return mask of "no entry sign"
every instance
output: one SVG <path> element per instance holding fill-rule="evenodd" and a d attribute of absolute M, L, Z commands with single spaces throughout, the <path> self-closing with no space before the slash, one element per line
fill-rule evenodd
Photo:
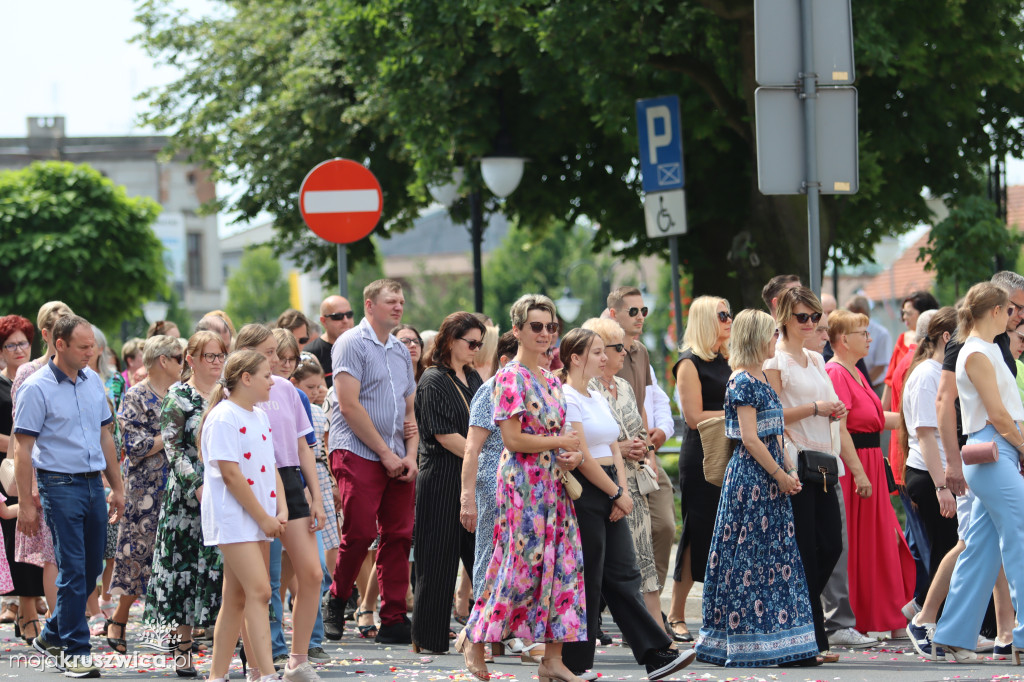
<path fill-rule="evenodd" d="M 307 174 L 300 188 L 300 212 L 308 227 L 321 238 L 332 243 L 343 244 L 355 242 L 365 237 L 377 226 L 382 210 L 382 193 L 380 185 L 373 173 L 357 162 L 344 159 L 332 159 L 318 164 Z"/>

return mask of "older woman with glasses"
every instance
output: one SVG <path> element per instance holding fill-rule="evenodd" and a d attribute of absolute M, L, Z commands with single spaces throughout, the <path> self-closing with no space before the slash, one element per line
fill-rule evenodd
<path fill-rule="evenodd" d="M 845 424 L 850 437 L 842 436 L 843 460 L 850 463 L 855 455 L 862 464 L 867 481 L 855 479 L 853 470 L 848 470 L 840 479 L 847 521 L 848 570 L 850 601 L 856 620 L 856 630 L 860 632 L 887 632 L 905 629 L 907 620 L 900 611 L 913 595 L 916 577 L 914 561 L 888 496 L 886 465 L 880 445 L 881 430 L 899 428 L 899 413 L 884 411 L 866 376 L 855 366 L 858 360 L 867 356 L 871 341 L 867 315 L 838 309 L 829 316 L 829 338 L 835 356 L 825 365 L 836 393 L 847 409 Z"/>
<path fill-rule="evenodd" d="M 703 472 L 703 449 L 697 425 L 706 419 L 723 416 L 726 387 L 730 373 L 728 361 L 732 319 L 728 302 L 720 297 L 700 296 L 691 305 L 679 360 L 674 369 L 685 425 L 679 462 L 679 483 L 682 494 L 682 532 L 677 551 L 672 600 L 668 619 L 674 640 L 681 642 L 692 642 L 693 638 L 685 622 L 685 602 L 693 582 L 704 582 L 721 489 L 706 481 Z"/>
<path fill-rule="evenodd" d="M 127 652 L 126 629 L 130 609 L 136 598 L 147 594 L 154 549 L 153 539 L 156 535 L 167 476 L 167 460 L 161 428 L 162 404 L 171 386 L 179 380 L 185 358 L 177 338 L 158 334 L 146 340 L 142 353 L 148 377 L 125 392 L 119 416 L 125 442 L 126 494 L 125 515 L 120 525 L 110 595 L 119 596 L 118 608 L 108 622 L 107 640 L 112 649 L 120 653 Z"/>
<path fill-rule="evenodd" d="M 206 547 L 203 542 L 200 506 L 203 489 L 203 463 L 197 453 L 198 427 L 212 389 L 222 373 L 227 351 L 221 336 L 210 331 L 200 331 L 189 339 L 180 381 L 169 388 L 161 406 L 160 417 L 161 432 L 168 462 L 168 476 L 154 546 L 152 569 L 144 616 L 145 622 L 176 628 L 177 640 L 176 667 L 180 676 L 195 677 L 197 673 L 191 662 L 192 629 L 212 626 L 220 607 L 222 580 L 222 559 L 216 547 Z"/>

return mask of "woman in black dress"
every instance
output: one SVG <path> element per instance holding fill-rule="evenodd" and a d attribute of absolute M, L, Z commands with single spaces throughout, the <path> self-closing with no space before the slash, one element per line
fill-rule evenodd
<path fill-rule="evenodd" d="M 727 359 L 732 320 L 728 302 L 719 297 L 701 296 L 694 300 L 690 308 L 679 361 L 674 366 L 678 394 L 685 422 L 679 461 L 679 480 L 682 503 L 682 533 L 676 556 L 672 601 L 668 618 L 673 637 L 678 642 L 694 641 L 685 622 L 685 602 L 693 583 L 704 581 L 721 489 L 706 481 L 703 472 L 703 451 L 697 426 L 703 420 L 723 415 L 726 387 L 731 371 Z"/>
<path fill-rule="evenodd" d="M 0 354 L 6 365 L 0 373 L 0 457 L 7 457 L 13 423 L 11 388 L 19 368 L 31 359 L 31 344 L 34 337 L 34 327 L 28 319 L 15 315 L 0 316 Z M 36 617 L 36 597 L 43 594 L 43 583 L 42 568 L 31 564 L 16 562 L 14 558 L 16 519 L 1 519 L 0 524 L 14 588 L 9 596 L 19 596 L 18 629 L 27 642 L 40 633 Z M 18 504 L 18 497 L 10 496 L 0 482 L 0 492 L 7 498 L 6 505 Z"/>

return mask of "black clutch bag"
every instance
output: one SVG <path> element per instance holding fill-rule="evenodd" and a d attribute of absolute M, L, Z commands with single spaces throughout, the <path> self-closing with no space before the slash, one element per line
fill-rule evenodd
<path fill-rule="evenodd" d="M 809 486 L 821 486 L 826 493 L 829 486 L 836 486 L 839 480 L 838 469 L 838 463 L 835 457 L 830 454 L 811 450 L 803 450 L 798 452 L 797 470 L 798 476 L 802 484 Z"/>

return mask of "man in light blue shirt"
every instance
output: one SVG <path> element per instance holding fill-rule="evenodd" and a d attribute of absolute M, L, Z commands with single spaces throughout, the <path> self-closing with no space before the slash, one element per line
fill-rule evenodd
<path fill-rule="evenodd" d="M 14 432 L 17 443 L 15 466 L 19 490 L 33 490 L 32 469 L 36 469 L 39 497 L 52 536 L 58 569 L 58 590 L 55 611 L 33 643 L 35 649 L 56 658 L 58 668 L 75 677 L 99 677 L 99 668 L 91 664 L 89 630 L 85 615 L 86 600 L 102 570 L 108 520 L 102 473 L 110 486 L 111 524 L 122 516 L 124 509 L 123 486 L 112 433 L 106 427 L 113 419 L 100 377 L 87 366 L 96 351 L 94 335 L 88 321 L 74 315 L 60 318 L 52 330 L 56 355 L 20 387 L 17 397 Z M 19 510 L 18 528 L 27 535 L 35 535 L 40 530 L 37 506 L 24 499 Z"/>

